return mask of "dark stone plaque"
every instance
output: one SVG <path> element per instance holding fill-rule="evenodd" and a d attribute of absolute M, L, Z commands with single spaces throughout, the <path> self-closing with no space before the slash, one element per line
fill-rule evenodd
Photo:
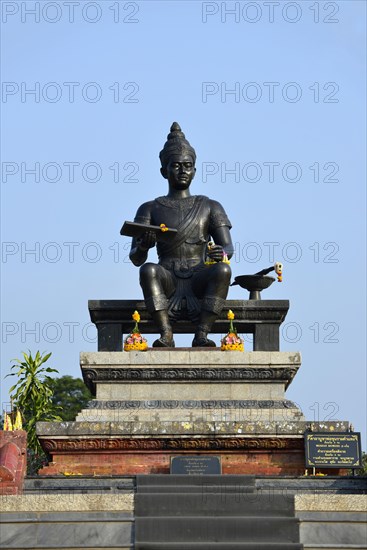
<path fill-rule="evenodd" d="M 361 450 L 360 433 L 355 432 L 351 433 L 310 433 L 305 433 L 305 449 L 306 467 L 321 468 L 358 468 L 362 466 L 361 457 Z"/>
<path fill-rule="evenodd" d="M 221 458 L 217 456 L 177 456 L 171 458 L 171 465 L 170 472 L 171 474 L 194 475 L 221 475 Z"/>

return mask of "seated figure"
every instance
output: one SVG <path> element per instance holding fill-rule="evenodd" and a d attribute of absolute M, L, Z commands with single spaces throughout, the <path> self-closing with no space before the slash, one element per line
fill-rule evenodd
<path fill-rule="evenodd" d="M 168 180 L 168 194 L 142 204 L 137 211 L 135 222 L 159 226 L 163 224 L 178 231 L 172 239 L 162 242 L 156 240 L 156 234 L 149 230 L 137 238 L 133 238 L 130 253 L 130 259 L 136 266 L 140 266 L 140 281 L 146 305 L 160 333 L 160 338 L 153 343 L 153 347 L 175 347 L 171 321 L 189 317 L 195 324 L 196 328 L 192 347 L 215 347 L 215 343 L 207 337 L 213 323 L 222 310 L 227 294 L 231 276 L 230 266 L 222 260 L 233 255 L 233 247 L 230 234 L 231 224 L 223 208 L 219 203 L 204 196 L 191 196 L 190 185 L 195 174 L 196 154 L 177 123 L 173 123 L 163 149 L 160 154 L 162 176 Z M 158 264 L 146 263 L 149 249 L 157 246 Z"/>

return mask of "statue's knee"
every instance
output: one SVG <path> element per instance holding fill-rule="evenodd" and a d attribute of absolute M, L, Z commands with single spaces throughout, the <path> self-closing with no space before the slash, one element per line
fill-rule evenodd
<path fill-rule="evenodd" d="M 140 281 L 143 285 L 146 281 L 149 281 L 157 277 L 158 270 L 158 266 L 156 264 L 152 263 L 146 263 L 141 266 L 139 273 L 140 277 Z"/>
<path fill-rule="evenodd" d="M 218 276 L 220 279 L 224 281 L 229 283 L 230 281 L 232 272 L 229 264 L 222 262 L 218 262 L 216 265 Z"/>

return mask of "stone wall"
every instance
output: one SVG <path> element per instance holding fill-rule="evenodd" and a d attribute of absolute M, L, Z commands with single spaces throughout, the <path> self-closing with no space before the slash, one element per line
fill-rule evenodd
<path fill-rule="evenodd" d="M 69 494 L 64 495 L 58 494 L 40 494 L 33 495 L 13 496 L 0 496 L 1 510 L 1 537 L 0 548 L 10 550 L 43 548 L 43 550 L 64 549 L 73 550 L 77 548 L 90 550 L 119 548 L 119 550 L 126 550 L 133 547 L 133 495 Z"/>
<path fill-rule="evenodd" d="M 320 550 L 326 548 L 330 550 L 365 549 L 367 545 L 367 495 L 341 495 L 337 494 L 331 495 L 325 494 L 301 495 L 295 497 L 296 514 L 300 521 L 300 540 L 308 550 Z"/>

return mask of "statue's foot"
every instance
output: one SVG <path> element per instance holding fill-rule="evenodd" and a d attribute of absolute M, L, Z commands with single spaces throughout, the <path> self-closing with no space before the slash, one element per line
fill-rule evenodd
<path fill-rule="evenodd" d="M 192 346 L 193 347 L 216 347 L 216 346 L 215 342 L 211 340 L 206 337 L 196 337 L 193 339 Z"/>
<path fill-rule="evenodd" d="M 153 347 L 175 347 L 175 343 L 172 337 L 173 336 L 166 336 L 162 335 L 161 337 L 153 342 Z"/>

